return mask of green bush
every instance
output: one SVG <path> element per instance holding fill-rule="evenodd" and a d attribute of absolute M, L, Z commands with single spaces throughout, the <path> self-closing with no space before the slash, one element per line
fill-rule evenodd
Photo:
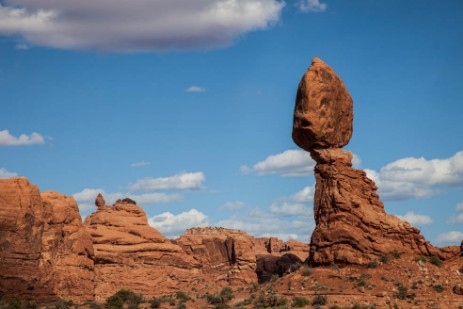
<path fill-rule="evenodd" d="M 73 306 L 75 304 L 71 301 L 73 300 L 68 300 L 61 298 L 54 302 L 53 307 L 56 309 L 67 309 Z"/>
<path fill-rule="evenodd" d="M 21 309 L 21 301 L 16 297 L 13 298 L 8 302 L 7 309 Z"/>
<path fill-rule="evenodd" d="M 430 257 L 429 261 L 430 263 L 435 265 L 439 267 L 441 267 L 443 263 L 443 262 L 438 256 L 434 255 Z"/>
<path fill-rule="evenodd" d="M 422 255 L 418 255 L 420 256 L 415 257 L 414 261 L 417 262 L 422 261 L 420 262 L 424 262 L 422 263 L 426 262 L 426 257 Z"/>
<path fill-rule="evenodd" d="M 382 254 L 379 259 L 383 264 L 387 264 L 389 261 L 389 256 L 386 254 Z"/>
<path fill-rule="evenodd" d="M 219 304 L 223 302 L 221 297 L 219 295 L 215 294 L 206 294 L 206 298 L 209 304 Z"/>
<path fill-rule="evenodd" d="M 403 300 L 408 298 L 409 299 L 414 299 L 416 295 L 415 292 L 409 292 L 407 287 L 401 283 L 399 282 L 398 282 L 395 284 L 397 288 L 397 293 L 396 291 L 395 296 L 399 299 Z"/>
<path fill-rule="evenodd" d="M 444 290 L 444 286 L 440 284 L 437 284 L 433 286 L 434 290 L 439 293 L 442 293 Z"/>
<path fill-rule="evenodd" d="M 307 265 L 303 265 L 302 268 L 302 276 L 310 276 L 312 273 L 312 269 Z"/>
<path fill-rule="evenodd" d="M 177 309 L 187 309 L 186 305 L 182 302 L 183 303 L 179 303 L 176 308 Z"/>
<path fill-rule="evenodd" d="M 395 250 L 392 252 L 392 256 L 397 259 L 400 259 L 401 257 L 401 253 Z"/>
<path fill-rule="evenodd" d="M 371 260 L 373 261 L 369 261 L 367 265 L 368 268 L 376 268 L 378 267 L 378 263 L 377 260 Z"/>
<path fill-rule="evenodd" d="M 299 297 L 297 296 L 293 298 L 292 302 L 292 306 L 296 308 L 301 308 L 310 304 L 309 300 L 308 299 L 304 297 Z"/>
<path fill-rule="evenodd" d="M 312 303 L 313 306 L 317 306 L 326 305 L 327 303 L 327 296 L 323 295 L 317 295 L 313 298 Z"/>
<path fill-rule="evenodd" d="M 161 306 L 162 300 L 159 298 L 152 298 L 150 301 L 150 308 L 160 308 Z"/>
<path fill-rule="evenodd" d="M 220 296 L 225 303 L 229 301 L 234 298 L 233 291 L 230 287 L 225 287 L 221 290 L 220 295 Z"/>
<path fill-rule="evenodd" d="M 124 304 L 124 302 L 119 296 L 115 295 L 108 297 L 106 301 L 106 308 L 111 309 L 122 309 Z"/>
<path fill-rule="evenodd" d="M 287 302 L 285 298 L 280 297 L 277 295 L 273 293 L 266 295 L 262 293 L 257 297 L 255 298 L 253 304 L 254 304 L 254 308 L 276 308 L 280 307 L 285 306 Z"/>
<path fill-rule="evenodd" d="M 176 291 L 176 297 L 179 301 L 184 302 L 190 300 L 191 298 L 188 294 L 182 291 L 178 291 L 177 293 Z"/>

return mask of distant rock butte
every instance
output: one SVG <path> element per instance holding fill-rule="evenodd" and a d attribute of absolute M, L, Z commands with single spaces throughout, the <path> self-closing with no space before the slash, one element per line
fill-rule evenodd
<path fill-rule="evenodd" d="M 368 178 L 364 172 L 352 168 L 352 154 L 339 148 L 347 144 L 352 134 L 352 123 L 353 119 L 352 100 L 341 80 L 331 68 L 319 59 L 315 58 L 299 84 L 294 115 L 293 138 L 295 143 L 309 152 L 317 163 L 314 170 L 316 181 L 314 204 L 314 212 L 316 227 L 311 237 L 309 261 L 314 265 L 318 265 L 338 263 L 343 264 L 366 264 L 382 255 L 394 252 L 419 254 L 428 256 L 436 255 L 443 259 L 458 255 L 458 247 L 435 248 L 421 235 L 419 230 L 408 223 L 386 213 L 377 193 L 377 188 L 373 181 Z"/>

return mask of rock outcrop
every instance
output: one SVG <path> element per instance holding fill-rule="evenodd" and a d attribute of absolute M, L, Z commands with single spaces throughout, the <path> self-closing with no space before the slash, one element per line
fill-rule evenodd
<path fill-rule="evenodd" d="M 34 299 L 38 301 L 49 301 L 65 295 L 77 301 L 94 300 L 92 247 L 89 236 L 83 227 L 76 203 L 73 198 L 52 192 L 40 193 L 37 186 L 31 184 L 25 177 L 0 180 L 0 292 L 7 296 L 17 296 Z"/>
<path fill-rule="evenodd" d="M 299 84 L 294 114 L 293 139 L 298 146 L 308 151 L 317 163 L 315 167 L 316 188 L 314 202 L 314 212 L 316 227 L 311 237 L 309 261 L 314 265 L 338 263 L 365 264 L 381 255 L 394 252 L 419 254 L 428 256 L 437 255 L 443 259 L 453 254 L 452 250 L 444 251 L 434 247 L 424 239 L 419 230 L 408 223 L 386 213 L 377 193 L 377 188 L 373 181 L 368 178 L 364 172 L 352 168 L 352 154 L 339 148 L 348 143 L 352 133 L 353 111 L 352 100 L 342 81 L 331 68 L 319 59 L 315 58 Z"/>
<path fill-rule="evenodd" d="M 95 254 L 95 292 L 97 301 L 103 300 L 121 289 L 129 289 L 142 294 L 146 297 L 152 297 L 169 294 L 179 290 L 183 286 L 191 285 L 192 280 L 200 276 L 200 265 L 198 261 L 183 251 L 181 247 L 173 243 L 159 232 L 148 224 L 145 212 L 130 199 L 118 200 L 113 206 L 101 205 L 103 198 L 98 197 L 96 203 L 98 210 L 85 218 L 85 225 L 93 240 L 93 246 Z"/>
<path fill-rule="evenodd" d="M 192 228 L 176 239 L 176 243 L 180 245 L 184 250 L 195 258 L 202 265 L 204 274 L 208 276 L 212 282 L 223 285 L 240 286 L 244 284 L 267 281 L 274 275 L 282 275 L 308 257 L 309 245 L 293 240 L 284 242 L 275 237 L 265 238 L 256 238 L 240 230 L 220 228 Z"/>

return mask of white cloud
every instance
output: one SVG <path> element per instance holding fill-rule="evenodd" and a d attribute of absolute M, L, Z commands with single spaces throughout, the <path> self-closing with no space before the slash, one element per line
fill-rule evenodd
<path fill-rule="evenodd" d="M 443 233 L 438 236 L 436 242 L 439 243 L 452 243 L 458 246 L 463 239 L 463 232 L 459 231 L 451 231 L 449 232 Z"/>
<path fill-rule="evenodd" d="M 19 50 L 26 50 L 30 49 L 30 46 L 24 43 L 20 43 L 16 45 L 15 48 Z"/>
<path fill-rule="evenodd" d="M 239 200 L 235 201 L 229 201 L 224 204 L 223 207 L 224 208 L 229 210 L 233 210 L 240 209 L 245 207 L 245 205 L 242 201 L 238 201 Z"/>
<path fill-rule="evenodd" d="M 88 188 L 83 190 L 72 195 L 77 202 L 81 212 L 87 212 L 91 211 L 96 210 L 95 201 L 96 197 L 101 193 L 105 200 L 107 205 L 111 205 L 115 203 L 117 199 L 122 199 L 127 197 L 135 201 L 139 205 L 143 206 L 146 205 L 175 202 L 183 199 L 182 195 L 178 194 L 173 194 L 151 193 L 137 195 L 117 192 L 113 193 L 108 193 L 101 189 L 92 189 Z"/>
<path fill-rule="evenodd" d="M 311 210 L 298 216 L 293 216 L 293 218 L 285 217 L 284 218 L 279 214 L 273 213 L 269 211 L 263 211 L 259 209 L 255 209 L 247 213 L 233 216 L 227 219 L 216 222 L 215 225 L 217 226 L 234 229 L 240 229 L 252 235 L 259 237 L 276 236 L 284 240 L 293 239 L 297 239 L 304 242 L 309 242 L 310 237 L 315 225 Z"/>
<path fill-rule="evenodd" d="M 279 206 L 276 203 L 271 205 L 270 210 L 271 213 L 280 215 L 284 216 L 288 216 L 305 215 L 311 212 L 311 211 L 308 207 L 303 204 L 295 204 L 283 203 L 283 204 Z"/>
<path fill-rule="evenodd" d="M 450 220 L 450 223 L 463 223 L 463 213 L 460 213 L 458 214 Z"/>
<path fill-rule="evenodd" d="M 381 198 L 385 200 L 400 200 L 412 198 L 426 198 L 438 194 L 442 192 L 442 187 L 449 186 L 463 186 L 463 150 L 450 157 L 451 158 L 427 160 L 423 157 L 419 158 L 406 158 L 395 161 L 381 168 L 379 173 L 373 170 L 364 169 L 368 176 L 377 184 Z"/>
<path fill-rule="evenodd" d="M 305 202 L 312 202 L 314 198 L 315 188 L 314 186 L 306 186 L 301 190 L 297 192 L 290 197 L 290 199 L 296 202 L 302 203 Z"/>
<path fill-rule="evenodd" d="M 457 211 L 463 211 L 463 202 L 458 204 L 457 203 L 456 210 Z"/>
<path fill-rule="evenodd" d="M 433 222 L 431 218 L 431 217 L 424 215 L 416 214 L 413 212 L 407 212 L 405 215 L 401 216 L 402 215 L 397 215 L 397 217 L 408 222 L 412 225 L 425 225 L 429 224 Z"/>
<path fill-rule="evenodd" d="M 193 173 L 183 173 L 175 175 L 170 177 L 158 178 L 146 178 L 139 180 L 130 186 L 130 191 L 152 191 L 157 190 L 180 189 L 201 189 L 205 180 L 204 173 L 200 172 Z"/>
<path fill-rule="evenodd" d="M 2 130 L 4 131 L 0 131 L 0 147 L 3 146 L 18 146 L 25 145 L 40 144 L 44 144 L 45 142 L 43 136 L 38 133 L 34 132 L 30 135 L 22 134 L 18 137 L 11 135 L 9 131 L 7 130 Z M 1 23 L 1 14 L 0 16 L 0 25 Z"/>
<path fill-rule="evenodd" d="M 312 174 L 315 161 L 310 157 L 309 153 L 301 150 L 287 150 L 282 153 L 268 156 L 266 159 L 253 165 L 253 167 L 243 166 L 241 168 L 241 173 L 246 173 L 253 172 L 259 175 L 272 174 L 280 174 L 284 176 L 306 176 Z"/>
<path fill-rule="evenodd" d="M 177 215 L 175 215 L 170 212 L 166 212 L 149 218 L 148 221 L 151 226 L 157 229 L 166 236 L 170 238 L 175 238 L 182 234 L 186 229 L 194 227 L 204 227 L 209 225 L 208 218 L 205 214 L 195 209 L 190 209 L 189 211 L 183 212 Z"/>
<path fill-rule="evenodd" d="M 0 168 L 0 179 L 5 179 L 15 177 L 19 176 L 16 174 L 18 173 L 10 172 L 4 168 Z"/>
<path fill-rule="evenodd" d="M 360 169 L 361 167 L 361 161 L 360 157 L 356 154 L 352 152 L 352 167 L 356 169 Z"/>
<path fill-rule="evenodd" d="M 319 2 L 321 1 L 319 0 L 302 0 L 297 3 L 298 8 L 303 12 L 324 12 L 327 8 L 327 4 Z"/>
<path fill-rule="evenodd" d="M 143 0 L 122 1 L 102 0 L 83 0 L 79 1 L 45 0 L 26 1 L 22 0 L 10 0 L 7 5 L 0 5 L 0 34 L 9 35 L 21 35 L 28 44 L 67 49 L 88 49 L 110 51 L 180 50 L 202 48 L 211 48 L 229 45 L 239 36 L 251 31 L 265 29 L 280 19 L 280 15 L 285 3 L 274 0 L 178 0 L 174 1 L 168 0 L 147 1 Z"/>
<path fill-rule="evenodd" d="M 206 89 L 203 88 L 198 86 L 191 86 L 185 90 L 186 92 L 197 93 L 201 93 L 206 92 Z"/>
<path fill-rule="evenodd" d="M 130 164 L 130 167 L 140 167 L 147 166 L 151 164 L 151 162 L 147 161 L 138 161 L 140 162 L 135 162 Z"/>

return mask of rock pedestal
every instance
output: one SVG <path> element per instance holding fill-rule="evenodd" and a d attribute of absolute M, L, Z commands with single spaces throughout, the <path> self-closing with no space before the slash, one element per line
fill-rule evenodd
<path fill-rule="evenodd" d="M 394 216 L 386 214 L 383 204 L 379 199 L 376 185 L 361 171 L 352 168 L 352 153 L 340 149 L 350 141 L 352 135 L 353 109 L 352 100 L 342 81 L 331 68 L 319 59 L 315 58 L 299 84 L 294 114 L 293 131 L 293 140 L 300 147 L 308 151 L 317 163 L 314 170 L 316 181 L 314 204 L 314 212 L 316 227 L 311 237 L 309 261 L 315 265 L 338 263 L 365 264 L 381 255 L 394 252 L 427 255 L 436 255 L 444 259 L 455 253 L 451 250 L 441 250 L 430 245 L 416 228 Z"/>

